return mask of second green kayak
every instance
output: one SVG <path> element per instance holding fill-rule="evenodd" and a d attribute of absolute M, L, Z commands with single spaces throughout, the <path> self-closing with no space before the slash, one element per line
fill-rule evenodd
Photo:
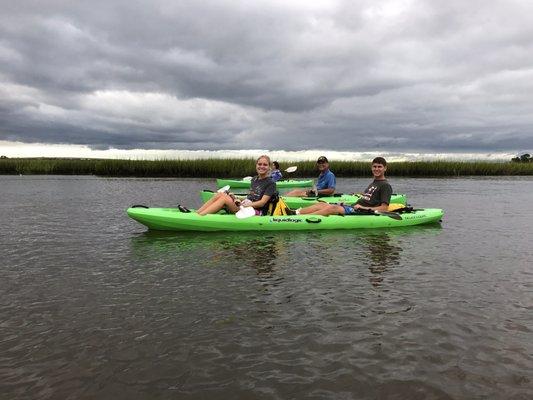
<path fill-rule="evenodd" d="M 306 207 L 318 202 L 318 200 L 329 203 L 340 203 L 351 204 L 356 203 L 361 196 L 357 194 L 337 194 L 337 195 L 325 197 L 292 197 L 282 196 L 282 198 L 289 208 L 294 209 Z M 391 204 L 406 204 L 406 194 L 393 194 L 391 198 Z M 207 190 L 201 191 L 201 197 L 203 204 L 214 195 L 214 192 Z M 235 195 L 245 197 L 246 193 L 241 194 L 237 194 Z"/>

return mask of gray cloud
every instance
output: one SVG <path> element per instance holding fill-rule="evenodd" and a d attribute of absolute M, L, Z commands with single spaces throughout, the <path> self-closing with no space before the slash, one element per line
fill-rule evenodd
<path fill-rule="evenodd" d="M 461 1 L 362 1 L 316 2 L 154 1 L 129 1 L 78 2 L 62 1 L 32 1 L 5 4 L 0 19 L 0 140 L 31 142 L 84 144 L 94 148 L 218 149 L 263 148 L 292 150 L 316 148 L 364 151 L 379 149 L 390 151 L 510 151 L 533 148 L 533 4 L 526 1 L 465 2 Z"/>

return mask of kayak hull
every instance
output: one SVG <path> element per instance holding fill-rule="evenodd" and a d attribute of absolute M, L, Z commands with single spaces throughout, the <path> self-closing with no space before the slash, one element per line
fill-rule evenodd
<path fill-rule="evenodd" d="M 276 185 L 278 189 L 288 188 L 303 187 L 312 187 L 313 183 L 313 180 L 283 180 L 278 182 L 277 180 Z M 220 188 L 228 185 L 232 188 L 241 188 L 250 189 L 250 180 L 224 179 L 217 179 L 217 187 Z"/>
<path fill-rule="evenodd" d="M 153 230 L 174 231 L 265 231 L 330 230 L 380 228 L 404 227 L 439 222 L 444 214 L 442 209 L 423 209 L 399 214 L 403 218 L 399 220 L 383 215 L 359 215 L 345 216 L 333 215 L 329 216 L 307 215 L 273 216 L 255 216 L 239 220 L 234 214 L 212 214 L 201 216 L 194 212 L 184 213 L 175 208 L 148 208 L 135 207 L 127 209 L 127 213 L 131 218 Z"/>
<path fill-rule="evenodd" d="M 282 198 L 289 208 L 294 209 L 307 207 L 320 201 L 330 203 L 336 203 L 353 204 L 359 200 L 360 195 L 341 194 L 343 195 L 338 195 L 318 198 L 316 197 L 294 197 L 282 196 Z M 406 194 L 392 194 L 390 204 L 406 204 Z M 215 195 L 212 191 L 205 190 L 201 192 L 201 198 L 203 203 L 204 203 Z M 246 194 L 242 194 L 242 196 L 246 196 Z"/>

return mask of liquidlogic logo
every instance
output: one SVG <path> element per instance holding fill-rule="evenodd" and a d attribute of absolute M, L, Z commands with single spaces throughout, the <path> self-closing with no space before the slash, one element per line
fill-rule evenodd
<path fill-rule="evenodd" d="M 424 215 L 405 215 L 404 213 L 403 218 L 404 220 L 417 219 L 422 219 L 427 217 Z"/>
<path fill-rule="evenodd" d="M 272 217 L 269 222 L 275 223 L 284 222 L 295 223 L 299 223 L 304 222 L 300 219 L 299 219 L 288 217 L 286 218 Z"/>

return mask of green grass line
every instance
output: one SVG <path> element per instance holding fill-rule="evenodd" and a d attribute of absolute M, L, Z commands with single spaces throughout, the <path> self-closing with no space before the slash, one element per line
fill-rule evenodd
<path fill-rule="evenodd" d="M 216 178 L 241 177 L 255 174 L 255 159 L 212 159 L 190 160 L 126 160 L 92 159 L 42 158 L 9 158 L 0 160 L 0 174 L 18 174 L 91 175 L 117 177 L 194 177 Z M 444 176 L 452 177 L 461 176 L 508 176 L 533 175 L 533 163 L 501 162 L 489 162 L 479 161 L 469 162 L 447 161 L 418 161 L 414 162 L 391 162 L 388 166 L 387 176 L 421 177 Z M 368 177 L 370 173 L 370 162 L 362 162 L 336 161 L 330 160 L 330 169 L 339 177 Z M 298 166 L 298 172 L 284 175 L 291 178 L 312 177 L 317 175 L 314 161 L 305 162 L 281 162 L 281 169 L 294 165 Z"/>

